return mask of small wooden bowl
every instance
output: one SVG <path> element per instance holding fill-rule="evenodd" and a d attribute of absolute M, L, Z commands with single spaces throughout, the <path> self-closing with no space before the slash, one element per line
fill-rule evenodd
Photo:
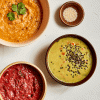
<path fill-rule="evenodd" d="M 45 61 L 47 70 L 51 77 L 57 82 L 63 85 L 68 86 L 75 86 L 80 85 L 84 83 L 90 79 L 94 72 L 96 67 L 97 61 L 96 53 L 93 47 L 90 42 L 83 37 L 75 34 L 66 34 L 68 35 L 64 35 L 54 40 L 49 47 L 46 53 L 46 56 Z M 65 37 L 71 37 L 79 39 L 85 43 L 89 48 L 92 54 L 92 59 L 93 61 L 91 70 L 87 76 L 82 80 L 78 82 L 74 83 L 68 83 L 61 81 L 54 76 L 50 70 L 48 64 L 48 55 L 51 48 L 53 44 L 63 38 L 67 38 Z"/>
<path fill-rule="evenodd" d="M 28 45 L 33 42 L 42 34 L 45 29 L 47 25 L 49 20 L 50 10 L 48 0 L 39 0 L 40 4 L 42 8 L 43 15 L 42 16 L 42 20 L 41 24 L 39 28 L 35 34 L 36 35 L 32 35 L 34 36 L 32 37 L 28 40 L 24 42 L 20 43 L 19 41 L 19 43 L 11 42 L 6 41 L 2 39 L 0 39 L 0 44 L 7 46 L 14 47 L 20 47 Z"/>
<path fill-rule="evenodd" d="M 84 10 L 82 6 L 78 3 L 73 1 L 70 1 L 65 3 L 61 6 L 59 15 L 62 22 L 68 26 L 72 26 L 73 27 L 78 25 L 83 21 L 84 17 Z M 72 7 L 73 8 L 77 11 L 78 15 L 76 20 L 72 22 L 68 22 L 64 19 L 63 14 L 64 10 L 69 7 Z"/>
<path fill-rule="evenodd" d="M 39 74 L 41 76 L 43 83 L 43 90 L 41 96 L 39 100 L 44 100 L 45 94 L 46 96 L 47 84 L 46 79 L 43 73 L 38 67 L 33 64 L 27 62 L 21 61 L 17 62 L 15 62 L 11 64 L 4 68 L 2 72 L 0 74 L 0 79 L 1 77 L 5 70 L 6 70 L 10 67 L 17 64 L 24 64 L 34 68 Z M 1 94 L 0 96 L 0 100 L 3 100 Z"/>

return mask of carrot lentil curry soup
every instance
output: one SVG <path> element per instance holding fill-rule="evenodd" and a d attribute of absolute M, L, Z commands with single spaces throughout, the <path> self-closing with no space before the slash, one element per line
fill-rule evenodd
<path fill-rule="evenodd" d="M 63 38 L 53 44 L 50 49 L 48 53 L 48 66 L 51 72 L 58 80 L 68 83 L 75 83 L 80 81 L 84 79 L 89 73 L 91 69 L 92 65 L 92 56 L 91 52 L 86 44 L 82 41 L 77 38 L 69 37 L 65 38 Z"/>
<path fill-rule="evenodd" d="M 40 4 L 38 0 L 0 0 L 0 38 L 7 41 L 12 42 L 21 42 L 26 41 L 30 38 L 34 36 L 40 25 L 42 20 L 42 10 Z M 25 5 L 24 11 L 25 9 L 26 11 L 23 15 L 22 12 L 23 6 L 22 7 L 21 11 L 20 9 L 21 14 L 18 15 L 17 12 L 16 12 L 12 11 L 12 6 L 12 5 L 16 5 L 21 2 Z M 9 16 L 9 17 L 13 17 L 15 20 L 12 21 L 7 17 L 9 12 L 11 12 Z M 18 6 L 13 6 L 13 7 L 17 7 Z M 15 10 L 16 11 L 16 8 L 14 8 Z M 13 12 L 13 14 L 11 13 Z"/>

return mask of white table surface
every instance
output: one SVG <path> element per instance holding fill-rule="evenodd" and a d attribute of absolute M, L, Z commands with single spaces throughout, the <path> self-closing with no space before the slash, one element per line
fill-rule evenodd
<path fill-rule="evenodd" d="M 13 48 L 0 45 L 0 72 L 4 68 L 9 64 L 18 61 L 26 61 L 32 63 L 36 65 L 42 70 L 46 77 L 47 81 L 47 91 L 46 95 L 45 100 L 100 100 L 100 0 L 75 0 L 75 1 L 80 3 L 83 7 L 85 11 L 85 17 L 82 23 L 78 26 L 69 28 L 62 24 L 62 23 L 59 19 L 59 7 L 64 3 L 68 1 L 69 0 L 48 0 L 50 5 L 50 19 L 47 27 L 41 36 L 37 39 L 31 44 L 27 46 L 18 48 Z M 91 78 L 85 83 L 79 86 L 72 87 L 64 86 L 61 85 L 56 82 L 51 78 L 46 69 L 45 62 L 45 57 L 46 51 L 51 42 L 58 37 L 65 34 L 77 34 L 82 36 L 89 40 L 92 44 L 96 51 L 97 55 L 97 66 L 95 72 Z"/>

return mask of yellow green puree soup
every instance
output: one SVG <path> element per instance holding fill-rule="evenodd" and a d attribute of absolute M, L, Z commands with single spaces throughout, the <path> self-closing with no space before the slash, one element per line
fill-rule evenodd
<path fill-rule="evenodd" d="M 68 83 L 75 83 L 80 81 L 84 79 L 89 73 L 91 69 L 92 65 L 92 56 L 91 52 L 86 44 L 82 41 L 76 38 L 70 37 L 66 37 L 68 38 L 63 38 L 53 44 L 49 51 L 48 56 L 48 65 L 51 72 L 58 80 Z"/>

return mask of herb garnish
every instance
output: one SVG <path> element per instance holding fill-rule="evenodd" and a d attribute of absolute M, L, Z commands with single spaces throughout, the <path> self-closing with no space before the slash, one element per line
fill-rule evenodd
<path fill-rule="evenodd" d="M 20 3 L 16 4 L 18 5 L 12 4 L 12 11 L 13 11 L 17 12 L 18 16 L 20 15 L 24 15 L 26 13 L 26 9 L 24 4 L 21 2 Z M 9 19 L 11 21 L 15 20 L 15 14 L 13 12 L 9 12 L 7 15 L 7 16 Z"/>
<path fill-rule="evenodd" d="M 12 10 L 17 12 L 18 13 L 17 5 L 13 4 L 12 5 Z"/>
<path fill-rule="evenodd" d="M 25 77 L 21 71 L 19 71 L 20 76 L 21 76 Z"/>
<path fill-rule="evenodd" d="M 26 9 L 24 4 L 21 2 L 22 3 L 18 3 L 18 5 L 12 4 L 12 10 L 17 12 L 18 15 L 22 15 L 20 14 L 24 15 L 26 13 Z"/>
<path fill-rule="evenodd" d="M 12 21 L 15 20 L 15 14 L 13 12 L 9 12 L 7 15 L 7 16 L 11 22 Z"/>

